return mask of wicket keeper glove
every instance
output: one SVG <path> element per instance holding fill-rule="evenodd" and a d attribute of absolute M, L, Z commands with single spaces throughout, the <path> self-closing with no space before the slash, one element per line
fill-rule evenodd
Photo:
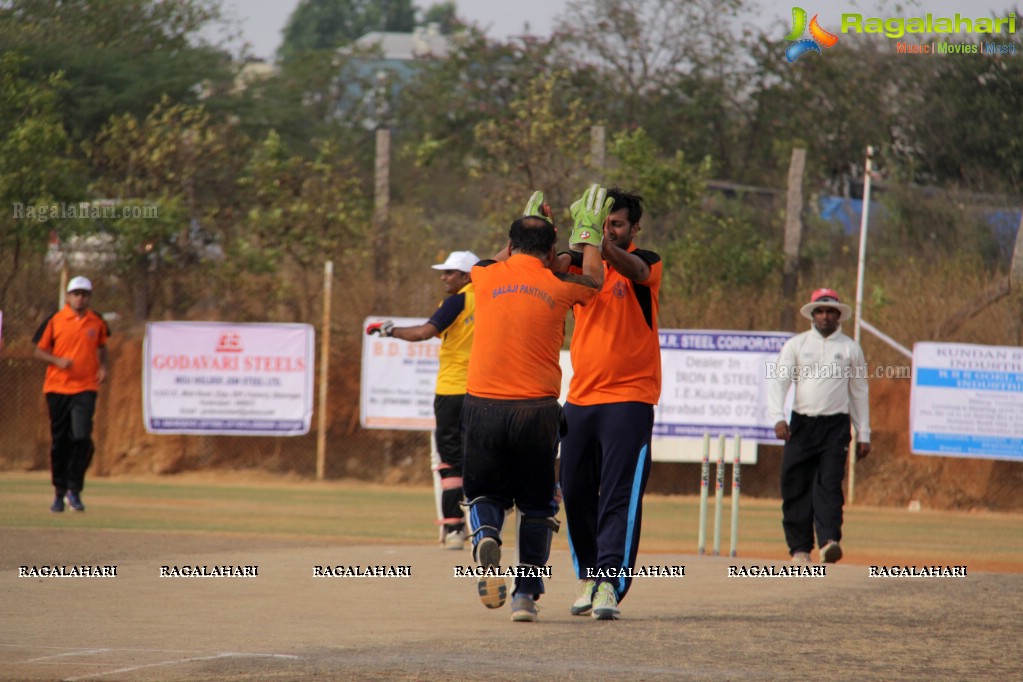
<path fill-rule="evenodd" d="M 542 218 L 553 225 L 552 211 L 549 204 L 545 203 L 543 192 L 538 190 L 533 193 L 527 203 L 523 213 L 524 216 L 532 216 Z"/>
<path fill-rule="evenodd" d="M 570 208 L 574 223 L 573 230 L 569 240 L 570 249 L 581 250 L 581 244 L 589 244 L 599 248 L 602 240 L 604 223 L 611 211 L 613 199 L 606 196 L 607 190 L 593 183 Z"/>
<path fill-rule="evenodd" d="M 393 335 L 394 323 L 390 320 L 385 320 L 383 321 L 369 324 L 366 329 L 366 335 L 372 335 L 377 334 L 383 337 L 390 337 Z"/>

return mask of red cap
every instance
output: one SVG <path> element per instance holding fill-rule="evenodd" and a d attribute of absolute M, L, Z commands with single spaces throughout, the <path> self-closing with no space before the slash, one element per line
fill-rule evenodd
<path fill-rule="evenodd" d="M 821 301 L 827 301 L 829 300 L 837 303 L 840 302 L 837 292 L 829 288 L 821 288 L 814 291 L 811 296 L 811 302 L 815 303 Z"/>

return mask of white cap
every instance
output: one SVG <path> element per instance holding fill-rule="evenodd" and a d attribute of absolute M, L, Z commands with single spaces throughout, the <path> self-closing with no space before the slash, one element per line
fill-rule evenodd
<path fill-rule="evenodd" d="M 448 256 L 444 263 L 431 266 L 433 269 L 442 270 L 458 270 L 467 273 L 469 273 L 474 265 L 480 260 L 476 255 L 469 251 L 455 251 Z"/>
<path fill-rule="evenodd" d="M 70 292 L 78 290 L 92 291 L 93 287 L 90 280 L 81 276 L 76 276 L 69 281 L 66 292 Z"/>

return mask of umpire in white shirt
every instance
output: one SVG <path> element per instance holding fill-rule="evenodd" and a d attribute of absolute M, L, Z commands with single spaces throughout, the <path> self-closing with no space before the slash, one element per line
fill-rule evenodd
<path fill-rule="evenodd" d="M 770 378 L 768 400 L 769 415 L 775 423 L 775 435 L 785 443 L 781 474 L 783 526 L 792 561 L 810 563 L 815 531 L 822 563 L 834 563 L 842 557 L 841 547 L 844 497 L 842 487 L 851 437 L 850 426 L 857 432 L 856 456 L 861 460 L 870 453 L 870 439 L 867 366 L 862 349 L 854 340 L 842 333 L 838 323 L 851 318 L 851 308 L 841 302 L 835 290 L 823 288 L 813 292 L 810 302 L 801 308 L 801 314 L 812 321 L 812 328 L 789 339 L 782 348 L 775 368 L 768 366 Z M 795 384 L 791 421 L 786 421 L 783 408 L 790 384 Z"/>

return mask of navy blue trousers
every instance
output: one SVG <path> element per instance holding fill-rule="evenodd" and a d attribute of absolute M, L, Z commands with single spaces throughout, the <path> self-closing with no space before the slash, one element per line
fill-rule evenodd
<path fill-rule="evenodd" d="M 625 402 L 581 407 L 567 402 L 564 408 L 569 430 L 561 443 L 560 481 L 565 508 L 570 548 L 577 575 L 582 580 L 591 575 L 634 568 L 639 545 L 642 515 L 642 499 L 648 479 L 651 461 L 650 444 L 654 419 L 654 406 L 645 403 Z M 619 576 L 614 578 L 597 578 L 597 582 L 611 582 L 620 602 L 631 586 L 631 576 Z"/>
<path fill-rule="evenodd" d="M 790 438 L 784 446 L 781 476 L 783 527 L 790 552 L 810 552 L 814 546 L 814 529 L 820 546 L 831 540 L 840 541 L 842 537 L 844 495 L 842 488 L 851 436 L 849 414 L 840 414 L 812 417 L 793 412 L 790 424 Z"/>

